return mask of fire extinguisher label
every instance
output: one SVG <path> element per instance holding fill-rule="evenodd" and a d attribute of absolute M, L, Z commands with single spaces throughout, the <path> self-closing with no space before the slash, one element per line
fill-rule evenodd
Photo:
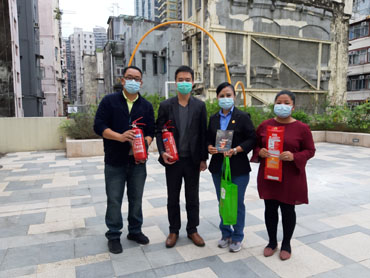
<path fill-rule="evenodd" d="M 169 140 L 166 138 L 164 138 L 163 141 L 165 143 Z"/>

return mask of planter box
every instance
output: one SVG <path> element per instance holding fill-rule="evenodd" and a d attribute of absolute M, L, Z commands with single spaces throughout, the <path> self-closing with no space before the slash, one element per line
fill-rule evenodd
<path fill-rule="evenodd" d="M 100 156 L 104 155 L 103 140 L 101 139 L 82 139 L 78 140 L 66 138 L 66 155 L 68 158 L 77 157 L 81 157 Z"/>
<path fill-rule="evenodd" d="M 66 141 L 66 154 L 67 158 L 78 157 L 103 156 L 104 154 L 103 140 L 101 139 L 84 139 L 78 140 L 67 138 Z M 155 137 L 149 149 L 149 152 L 157 152 L 157 147 L 155 139 Z"/>
<path fill-rule="evenodd" d="M 348 132 L 328 131 L 312 131 L 314 142 L 324 142 L 342 144 L 349 145 L 366 147 L 370 147 L 370 134 L 366 133 L 352 133 Z"/>

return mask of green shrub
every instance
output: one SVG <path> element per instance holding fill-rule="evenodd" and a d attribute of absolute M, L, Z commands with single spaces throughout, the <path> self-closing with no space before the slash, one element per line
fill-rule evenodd
<path fill-rule="evenodd" d="M 296 110 L 298 111 L 293 111 L 292 116 L 295 119 L 307 124 L 310 124 L 311 120 L 311 116 L 306 113 L 302 110 Z"/>
<path fill-rule="evenodd" d="M 97 108 L 98 106 L 94 105 L 89 107 L 88 111 L 85 113 L 77 113 L 73 114 L 70 118 L 63 121 L 60 127 L 65 133 L 69 137 L 73 139 L 94 139 L 101 138 L 93 131 L 94 120 Z"/>

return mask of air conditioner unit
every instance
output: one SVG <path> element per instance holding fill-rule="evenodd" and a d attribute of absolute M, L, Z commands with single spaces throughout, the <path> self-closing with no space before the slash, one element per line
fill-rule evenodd
<path fill-rule="evenodd" d="M 360 75 L 359 78 L 360 80 L 364 79 L 364 75 Z"/>

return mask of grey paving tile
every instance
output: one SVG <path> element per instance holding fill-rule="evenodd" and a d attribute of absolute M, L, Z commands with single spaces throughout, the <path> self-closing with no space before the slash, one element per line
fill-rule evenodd
<path fill-rule="evenodd" d="M 191 271 L 192 269 L 187 262 L 183 263 L 180 263 L 162 267 L 160 268 L 154 269 L 154 271 L 158 278 L 159 277 L 164 277 L 172 275 L 174 275 Z"/>
<path fill-rule="evenodd" d="M 134 273 L 151 269 L 150 263 L 144 254 L 141 248 L 137 247 L 138 248 L 132 248 L 129 250 L 124 250 L 123 253 L 117 255 L 111 254 L 112 262 L 115 273 L 118 276 L 126 275 Z"/>
<path fill-rule="evenodd" d="M 116 277 L 115 276 L 113 268 L 112 263 L 111 261 L 105 261 L 103 262 L 102 262 L 91 264 L 76 267 L 76 278 L 89 278 L 93 277 L 106 278 Z"/>
<path fill-rule="evenodd" d="M 44 223 L 46 212 L 40 212 L 42 213 L 26 214 L 19 216 L 19 221 L 17 222 L 21 225 L 29 225 L 40 224 Z"/>
<path fill-rule="evenodd" d="M 5 249 L 0 249 L 0 267 L 1 265 L 3 260 L 5 256 L 7 250 Z"/>
<path fill-rule="evenodd" d="M 161 198 L 156 198 L 148 199 L 149 203 L 155 208 L 162 207 L 166 207 L 167 205 L 167 198 L 163 197 Z"/>
<path fill-rule="evenodd" d="M 75 243 L 75 256 L 77 257 L 81 257 L 94 255 L 108 252 L 107 241 L 107 240 L 104 235 L 105 234 L 102 234 L 98 236 L 91 236 L 79 238 L 76 239 L 74 245 Z"/>
<path fill-rule="evenodd" d="M 362 278 L 366 278 L 370 277 L 370 269 L 367 268 L 359 264 L 351 264 L 340 268 L 313 276 L 311 277 L 318 278 L 346 278 L 351 277 Z"/>
<path fill-rule="evenodd" d="M 219 278 L 239 277 L 258 278 L 260 277 L 246 265 L 246 264 L 239 260 L 228 263 L 224 263 L 220 260 L 218 256 L 211 256 L 213 257 L 208 257 L 201 259 L 188 262 L 188 264 L 192 270 L 203 268 L 206 266 L 211 268 Z"/>
<path fill-rule="evenodd" d="M 37 265 L 39 262 L 39 258 L 41 249 L 41 245 L 37 245 L 35 246 L 31 246 L 15 248 L 8 249 L 8 250 L 3 260 L 0 270 L 1 271 L 29 266 Z"/>
<path fill-rule="evenodd" d="M 9 182 L 9 183 L 6 187 L 4 191 L 6 192 L 8 191 L 12 191 L 29 190 L 38 189 L 42 188 L 42 184 L 31 184 L 33 185 L 28 184 L 25 182 L 20 181 L 18 182 Z"/>
<path fill-rule="evenodd" d="M 66 241 L 52 242 L 50 243 L 41 245 L 40 257 L 39 262 L 41 264 L 56 262 L 64 260 L 72 259 L 75 257 L 74 246 L 74 240 L 68 240 Z"/>
<path fill-rule="evenodd" d="M 146 252 L 145 254 L 150 263 L 152 267 L 152 268 L 156 268 L 168 265 L 184 262 L 184 260 L 180 254 L 173 248 L 170 249 L 166 248 L 168 249 L 163 249 L 159 251 L 151 252 Z"/>
<path fill-rule="evenodd" d="M 253 270 L 253 272 L 257 274 L 259 277 L 264 278 L 279 278 L 279 275 L 278 275 L 270 269 L 264 264 L 254 257 L 250 257 L 248 258 L 243 260 L 243 264 L 244 262 L 249 268 Z"/>
<path fill-rule="evenodd" d="M 157 276 L 154 270 L 148 270 L 146 271 L 136 272 L 132 274 L 120 276 L 116 278 L 156 278 L 160 276 Z"/>
<path fill-rule="evenodd" d="M 13 224 L 5 227 L 1 227 L 0 238 L 14 237 L 17 236 L 26 236 L 29 229 L 29 225 L 19 225 Z"/>
<path fill-rule="evenodd" d="M 37 266 L 35 265 L 31 266 L 23 267 L 20 268 L 12 269 L 1 271 L 0 272 L 0 278 L 5 278 L 18 277 L 23 276 L 32 275 L 36 273 Z"/>
<path fill-rule="evenodd" d="M 332 259 L 338 263 L 342 265 L 348 265 L 356 263 L 354 261 L 330 248 L 326 247 L 326 246 L 321 244 L 321 243 L 318 242 L 316 243 L 311 244 L 308 246 L 318 251 L 327 257 L 331 258 Z"/>
<path fill-rule="evenodd" d="M 85 218 L 85 225 L 88 226 L 92 226 L 105 224 L 105 216 L 103 215 L 99 215 L 99 216 L 87 218 Z"/>
<path fill-rule="evenodd" d="M 363 230 L 363 228 L 359 226 L 355 225 L 347 227 L 343 228 L 337 229 L 332 229 L 332 230 L 320 233 L 314 234 L 309 235 L 301 237 L 297 237 L 298 240 L 306 244 L 309 244 L 332 238 L 341 236 L 361 231 Z"/>

